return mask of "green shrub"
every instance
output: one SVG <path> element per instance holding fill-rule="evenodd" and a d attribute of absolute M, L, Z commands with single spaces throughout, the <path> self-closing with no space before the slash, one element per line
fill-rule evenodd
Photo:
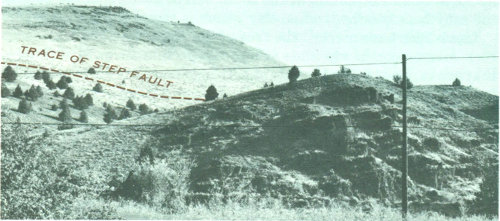
<path fill-rule="evenodd" d="M 13 93 L 13 96 L 19 98 L 23 96 L 23 93 L 21 88 L 19 84 L 18 84 Z"/>
<path fill-rule="evenodd" d="M 125 119 L 130 117 L 131 116 L 129 110 L 125 108 L 123 108 L 118 119 Z"/>
<path fill-rule="evenodd" d="M 393 77 L 393 81 L 398 87 L 403 88 L 403 83 L 402 78 L 398 75 L 394 75 Z M 413 87 L 413 83 L 411 82 L 409 78 L 407 78 L 407 89 L 411 89 Z"/>
<path fill-rule="evenodd" d="M 11 95 L 11 93 L 7 86 L 3 83 L 1 85 L 1 97 L 7 97 Z"/>
<path fill-rule="evenodd" d="M 40 71 L 38 71 L 34 74 L 34 78 L 37 80 L 41 80 L 42 79 L 42 75 Z"/>
<path fill-rule="evenodd" d="M 90 106 L 94 105 L 92 96 L 89 94 L 87 94 L 84 98 L 84 99 L 89 106 Z"/>
<path fill-rule="evenodd" d="M 96 74 L 96 72 L 94 68 L 92 67 L 90 68 L 89 68 L 87 73 L 92 74 Z"/>
<path fill-rule="evenodd" d="M 107 105 L 106 110 L 106 114 L 105 112 L 103 120 L 108 124 L 112 122 L 113 120 L 117 119 L 117 116 L 115 110 L 109 105 Z"/>
<path fill-rule="evenodd" d="M 69 99 L 74 99 L 75 95 L 75 94 L 72 88 L 70 87 L 68 87 L 63 94 L 63 97 Z"/>
<path fill-rule="evenodd" d="M 68 83 L 65 78 L 65 76 L 61 76 L 60 80 L 57 82 L 56 86 L 61 89 L 65 89 L 68 88 Z"/>
<path fill-rule="evenodd" d="M 139 106 L 139 111 L 141 115 L 143 115 L 151 113 L 151 112 L 149 108 L 146 104 L 142 104 L 140 105 Z"/>
<path fill-rule="evenodd" d="M 136 106 L 132 99 L 129 98 L 129 99 L 126 104 L 126 107 L 130 108 L 131 111 L 132 109 L 132 111 L 136 109 Z"/>
<path fill-rule="evenodd" d="M 47 79 L 49 80 L 45 81 L 45 83 L 48 89 L 49 88 L 51 90 L 55 89 L 57 88 L 56 84 L 51 80 L 53 79 Z"/>
<path fill-rule="evenodd" d="M 461 81 L 457 78 L 453 81 L 452 86 L 461 86 Z"/>
<path fill-rule="evenodd" d="M 69 107 L 68 103 L 66 98 L 62 98 L 64 99 L 60 102 L 59 106 L 61 109 L 65 109 L 65 108 Z"/>
<path fill-rule="evenodd" d="M 47 71 L 43 71 L 41 75 L 44 82 L 45 83 L 47 84 L 48 81 L 52 81 L 50 77 L 50 75 Z"/>
<path fill-rule="evenodd" d="M 4 69 L 4 70 L 2 74 L 2 78 L 9 82 L 12 82 L 16 80 L 17 76 L 17 74 L 10 65 L 8 66 Z"/>
<path fill-rule="evenodd" d="M 313 69 L 315 70 L 311 73 L 311 77 L 317 77 L 321 76 L 321 74 L 319 70 L 320 69 Z"/>
<path fill-rule="evenodd" d="M 211 86 L 210 85 L 206 91 L 205 97 L 205 101 L 209 101 L 214 100 L 218 97 L 218 93 L 216 88 L 212 85 Z"/>
<path fill-rule="evenodd" d="M 195 165 L 194 161 L 189 158 L 179 150 L 175 150 L 165 154 L 165 159 L 155 159 L 154 162 L 148 161 L 138 162 L 134 167 L 133 171 L 122 185 L 117 189 L 117 193 L 123 197 L 144 203 L 169 213 L 178 212 L 186 209 L 186 196 L 188 196 L 189 184 L 190 186 L 189 177 L 192 169 Z"/>
<path fill-rule="evenodd" d="M 299 76 L 300 76 L 300 72 L 297 66 L 294 65 L 289 71 L 288 74 L 288 78 L 290 83 L 296 82 Z"/>
<path fill-rule="evenodd" d="M 60 113 L 58 117 L 59 117 L 59 120 L 66 123 L 71 121 L 72 120 L 71 115 L 71 114 L 70 110 L 68 106 L 66 106 Z"/>
<path fill-rule="evenodd" d="M 86 112 L 85 111 L 81 111 L 79 119 L 79 121 L 84 123 L 88 123 L 88 117 Z"/>
<path fill-rule="evenodd" d="M 103 89 L 101 84 L 97 83 L 93 88 L 94 91 L 99 92 L 103 92 Z"/>
<path fill-rule="evenodd" d="M 18 111 L 22 113 L 27 114 L 32 111 L 32 105 L 25 100 L 27 99 L 22 99 L 19 103 L 18 107 Z"/>
<path fill-rule="evenodd" d="M 87 109 L 89 106 L 89 104 L 88 104 L 86 99 L 83 97 L 77 96 L 73 99 L 73 103 L 75 107 L 76 108 L 82 110 Z"/>

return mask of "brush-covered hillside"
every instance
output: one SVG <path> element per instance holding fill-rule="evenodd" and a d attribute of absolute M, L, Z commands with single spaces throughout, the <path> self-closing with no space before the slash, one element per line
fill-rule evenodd
<path fill-rule="evenodd" d="M 68 5 L 64 6 L 18 7 L 2 7 L 2 62 L 38 66 L 65 72 L 85 72 L 78 74 L 94 79 L 90 81 L 82 78 L 72 77 L 73 82 L 69 85 L 77 95 L 91 94 L 98 107 L 105 102 L 115 107 L 124 106 L 129 98 L 139 104 L 145 103 L 153 110 L 157 108 L 162 110 L 195 104 L 201 101 L 168 99 L 135 93 L 103 84 L 103 93 L 97 93 L 92 90 L 98 80 L 118 86 L 147 93 L 172 97 L 204 98 L 205 92 L 210 85 L 216 86 L 220 94 L 232 95 L 261 87 L 266 82 L 283 82 L 288 79 L 276 71 L 244 70 L 150 72 L 146 70 L 171 69 L 194 69 L 205 68 L 270 66 L 282 64 L 264 53 L 241 42 L 203 29 L 188 21 L 162 21 L 154 20 L 135 14 L 124 8 L 117 7 L 77 6 Z M 33 121 L 53 122 L 52 113 L 46 109 L 61 99 L 51 96 L 57 90 L 63 95 L 64 90 L 60 89 L 50 90 L 42 81 L 34 80 L 33 73 L 45 70 L 13 65 L 18 77 L 14 82 L 3 82 L 12 93 L 19 83 L 23 92 L 33 85 L 42 87 L 45 96 L 33 103 L 33 108 L 36 112 L 29 116 L 12 116 L 13 120 L 20 117 Z M 104 108 L 90 108 L 88 115 L 90 123 L 102 123 Z M 1 106 L 4 111 L 17 108 L 19 100 L 4 98 Z M 95 75 L 86 73 L 96 60 L 102 62 Z M 70 62 L 70 55 L 89 58 L 84 64 Z M 57 83 L 63 74 L 48 70 L 53 81 Z M 127 72 L 115 73 L 107 72 L 111 65 L 115 65 L 114 72 L 120 67 L 126 68 Z M 50 58 L 58 52 L 62 52 L 61 59 Z M 37 49 L 35 53 L 28 54 L 30 46 Z M 130 77 L 132 70 L 138 70 L 140 74 Z M 74 109 L 72 118 L 78 118 L 78 114 Z M 22 54 L 23 46 L 29 47 Z M 8 65 L 2 63 L 2 71 Z M 103 71 L 104 62 L 109 64 Z M 145 78 L 140 79 L 143 74 L 147 74 Z M 168 81 L 174 82 L 167 87 Z M 44 49 L 44 54 L 38 54 Z"/>
<path fill-rule="evenodd" d="M 389 207 L 397 207 L 401 201 L 401 89 L 388 80 L 355 74 L 335 74 L 302 80 L 292 84 L 282 84 L 176 110 L 130 118 L 123 122 L 130 126 L 80 127 L 47 136 L 62 165 L 74 165 L 73 179 L 82 181 L 78 184 L 104 188 L 96 195 L 110 199 L 126 199 L 147 205 L 153 205 L 171 212 L 179 211 L 183 205 L 194 205 L 213 202 L 254 202 L 260 199 L 275 199 L 289 208 L 315 208 L 340 203 L 349 206 L 362 206 L 364 212 L 372 210 L 374 201 Z M 468 86 L 415 86 L 408 92 L 409 140 L 409 198 L 411 211 L 434 211 L 450 216 L 459 216 L 494 204 L 493 185 L 498 185 L 494 178 L 485 178 L 497 174 L 498 130 L 498 97 L 469 87 Z"/>

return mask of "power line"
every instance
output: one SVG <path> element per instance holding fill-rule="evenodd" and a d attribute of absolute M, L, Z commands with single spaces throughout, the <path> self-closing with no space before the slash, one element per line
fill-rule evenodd
<path fill-rule="evenodd" d="M 457 56 L 445 56 L 443 57 L 412 57 L 405 59 L 408 60 L 437 60 L 454 59 L 484 59 L 493 58 L 497 58 L 500 56 Z"/>
<path fill-rule="evenodd" d="M 100 123 L 102 124 L 94 123 L 59 123 L 37 122 L 2 122 L 2 124 L 21 125 L 50 125 L 73 126 L 103 126 L 126 127 L 143 126 L 147 127 L 164 126 L 168 126 L 168 124 L 108 124 Z M 481 131 L 497 130 L 497 128 L 466 128 L 468 129 L 462 128 L 463 129 L 456 128 L 434 127 L 413 126 L 409 126 L 408 128 L 417 129 L 428 129 L 437 130 L 460 131 L 466 131 L 470 132 Z M 237 127 L 246 128 L 291 128 L 295 126 L 273 125 L 206 125 L 213 127 L 220 127 L 239 128 Z M 360 128 L 360 126 L 354 125 L 346 125 L 346 127 L 351 128 Z M 402 126 L 390 126 L 393 128 L 402 128 Z"/>
<path fill-rule="evenodd" d="M 168 72 L 191 71 L 205 71 L 228 70 L 240 70 L 263 69 L 273 69 L 290 68 L 295 65 L 281 65 L 283 66 L 266 66 L 232 67 L 223 67 L 201 68 L 191 68 L 169 69 L 158 69 L 132 70 L 138 72 Z M 359 66 L 380 65 L 401 64 L 401 62 L 372 62 L 370 63 L 362 63 L 340 64 L 329 64 L 307 65 L 296 65 L 298 67 L 329 67 L 352 66 Z M 113 72 L 99 70 L 94 72 L 99 73 L 107 73 L 105 72 L 113 73 Z M 68 73 L 89 73 L 84 71 L 75 71 L 73 72 L 65 72 Z M 21 74 L 34 74 L 34 71 L 29 73 L 18 73 Z"/>

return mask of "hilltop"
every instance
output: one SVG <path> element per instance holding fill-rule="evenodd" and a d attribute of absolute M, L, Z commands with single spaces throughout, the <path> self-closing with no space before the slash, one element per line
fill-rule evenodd
<path fill-rule="evenodd" d="M 261 51 L 246 45 L 242 42 L 205 30 L 188 21 L 161 21 L 149 19 L 131 12 L 124 8 L 118 7 L 76 6 L 67 5 L 63 6 L 20 7 L 2 7 L 2 61 L 30 65 L 40 66 L 67 72 L 87 72 L 95 60 L 126 68 L 127 72 L 116 74 L 108 72 L 98 72 L 94 74 L 83 74 L 84 76 L 127 88 L 161 95 L 203 98 L 206 90 L 212 84 L 216 86 L 221 96 L 225 93 L 231 95 L 258 88 L 266 82 L 284 82 L 287 78 L 274 70 L 267 71 L 257 70 L 149 72 L 143 70 L 139 73 L 147 75 L 147 80 L 138 80 L 141 75 L 130 77 L 131 70 L 185 69 L 223 67 L 273 66 L 282 64 Z M 77 95 L 91 94 L 96 105 L 89 110 L 89 123 L 102 123 L 103 108 L 98 108 L 105 102 L 116 107 L 123 107 L 129 98 L 138 104 L 145 103 L 152 109 L 166 110 L 199 103 L 200 101 L 163 99 L 134 93 L 103 85 L 104 93 L 96 93 L 91 90 L 97 82 L 73 77 L 73 81 L 70 85 Z M 38 70 L 33 68 L 14 66 L 14 70 L 20 74 L 15 82 L 6 82 L 6 85 L 12 92 L 18 83 L 24 91 L 32 85 L 40 85 L 47 96 L 33 103 L 35 112 L 28 116 L 18 115 L 13 110 L 12 117 L 6 116 L 11 120 L 21 117 L 28 121 L 57 122 L 50 118 L 53 114 L 47 110 L 54 102 L 60 102 L 59 98 L 50 96 L 55 90 L 50 90 L 40 81 L 33 80 L 33 74 Z M 22 53 L 22 46 L 37 48 L 37 53 L 43 49 L 47 52 L 51 50 L 64 53 L 62 60 Z M 19 100 L 6 98 L 2 101 L 2 109 L 6 112 L 17 107 Z M 148 83 L 149 77 L 163 79 L 163 85 L 167 79 L 173 82 L 168 88 Z M 90 63 L 73 63 L 68 60 L 71 55 L 88 58 Z M 53 80 L 57 82 L 62 74 L 49 71 Z M 79 111 L 73 110 L 73 117 L 77 119 Z M 2 70 L 8 65 L 1 65 Z"/>

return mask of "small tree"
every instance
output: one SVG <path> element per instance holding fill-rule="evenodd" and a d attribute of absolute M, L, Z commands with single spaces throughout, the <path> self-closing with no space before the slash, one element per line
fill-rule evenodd
<path fill-rule="evenodd" d="M 130 113 L 128 109 L 127 108 L 123 108 L 118 119 L 125 119 L 130 117 Z"/>
<path fill-rule="evenodd" d="M 67 98 L 68 99 L 73 99 L 75 96 L 75 94 L 72 88 L 70 87 L 68 87 L 65 91 L 63 95 L 63 97 Z"/>
<path fill-rule="evenodd" d="M 42 77 L 43 81 L 47 84 L 48 81 L 51 80 L 50 75 L 47 71 L 43 71 L 41 75 L 42 75 Z"/>
<path fill-rule="evenodd" d="M 68 88 L 68 83 L 65 78 L 65 76 L 62 76 L 58 82 L 57 82 L 56 86 L 61 89 L 65 89 Z"/>
<path fill-rule="evenodd" d="M 393 81 L 398 87 L 403 88 L 403 82 L 400 76 L 398 75 L 394 75 L 393 77 Z M 413 87 L 413 83 L 411 82 L 409 78 L 406 79 L 407 85 L 407 89 L 411 89 Z"/>
<path fill-rule="evenodd" d="M 264 88 L 267 88 L 268 86 L 267 81 L 264 85 Z"/>
<path fill-rule="evenodd" d="M 297 66 L 294 65 L 289 71 L 288 74 L 288 78 L 290 83 L 292 83 L 296 82 L 300 74 L 300 72 Z"/>
<path fill-rule="evenodd" d="M 108 124 L 112 122 L 113 120 L 117 118 L 116 114 L 113 108 L 109 105 L 108 105 L 106 109 L 106 113 L 104 114 L 104 118 L 103 120 Z"/>
<path fill-rule="evenodd" d="M 14 93 L 13 91 L 13 96 L 19 98 L 23 96 L 23 92 L 19 84 L 18 83 L 17 88 L 16 86 Z"/>
<path fill-rule="evenodd" d="M 11 92 L 10 91 L 4 83 L 2 83 L 1 86 L 1 97 L 7 97 L 11 95 Z"/>
<path fill-rule="evenodd" d="M 345 67 L 342 65 L 341 65 L 339 70 L 338 73 L 338 74 L 342 74 L 346 73 Z"/>
<path fill-rule="evenodd" d="M 94 105 L 92 96 L 90 94 L 86 94 L 86 97 L 85 95 L 84 99 L 86 102 L 88 106 L 90 106 Z"/>
<path fill-rule="evenodd" d="M 94 91 L 99 92 L 103 92 L 103 89 L 101 84 L 97 83 L 93 88 Z"/>
<path fill-rule="evenodd" d="M 26 98 L 30 100 L 35 101 L 40 97 L 42 96 L 38 93 L 38 92 L 36 88 L 32 85 L 29 90 L 28 89 L 25 93 Z"/>
<path fill-rule="evenodd" d="M 61 76 L 64 77 L 65 81 L 69 84 L 70 83 L 72 83 L 72 81 L 71 77 L 65 76 Z"/>
<path fill-rule="evenodd" d="M 84 98 L 84 97 L 77 96 L 73 99 L 73 103 L 76 108 L 82 110 L 89 108 L 87 107 L 89 106 L 87 102 Z"/>
<path fill-rule="evenodd" d="M 320 69 L 314 69 L 312 73 L 311 72 L 311 77 L 317 77 L 321 76 L 321 74 L 319 70 Z"/>
<path fill-rule="evenodd" d="M 22 113 L 27 114 L 32 111 L 32 105 L 25 100 L 27 99 L 22 99 L 19 103 L 18 107 L 18 111 Z"/>
<path fill-rule="evenodd" d="M 60 102 L 59 107 L 62 109 L 68 108 L 69 106 L 66 98 L 65 98 Z"/>
<path fill-rule="evenodd" d="M 216 88 L 212 85 L 211 86 L 210 85 L 206 91 L 205 98 L 206 101 L 208 101 L 214 100 L 218 97 L 218 93 Z"/>
<path fill-rule="evenodd" d="M 47 80 L 49 81 L 45 81 L 46 86 L 51 90 L 52 90 L 57 88 L 56 84 L 52 81 L 52 79 Z"/>
<path fill-rule="evenodd" d="M 57 90 L 52 94 L 56 97 L 57 97 L 61 96 L 59 92 Z"/>
<path fill-rule="evenodd" d="M 141 104 L 140 106 L 139 104 L 139 111 L 141 115 L 149 114 L 150 112 L 150 111 L 149 107 L 145 104 Z"/>
<path fill-rule="evenodd" d="M 70 110 L 68 106 L 64 107 L 66 108 L 62 108 L 62 110 L 59 114 L 59 120 L 65 123 L 70 122 L 72 118 L 71 119 L 71 114 Z"/>
<path fill-rule="evenodd" d="M 132 111 L 136 109 L 136 106 L 132 99 L 129 98 L 129 99 L 126 104 L 126 108 L 127 106 L 131 111 L 132 109 Z"/>
<path fill-rule="evenodd" d="M 51 106 L 51 110 L 56 111 L 58 108 L 59 107 L 55 104 L 52 104 Z"/>
<path fill-rule="evenodd" d="M 38 71 L 34 74 L 34 78 L 37 80 L 41 80 L 42 79 L 42 75 L 40 71 Z"/>
<path fill-rule="evenodd" d="M 227 98 L 229 96 L 225 93 L 224 92 L 223 98 Z"/>
<path fill-rule="evenodd" d="M 452 86 L 461 86 L 461 81 L 457 78 L 453 81 Z"/>
<path fill-rule="evenodd" d="M 42 88 L 39 86 L 36 87 L 36 92 L 38 93 L 39 97 L 42 97 L 44 94 Z"/>
<path fill-rule="evenodd" d="M 17 74 L 9 64 L 4 70 L 2 74 L 2 78 L 9 82 L 12 82 L 16 80 L 17 76 Z"/>
<path fill-rule="evenodd" d="M 96 72 L 94 68 L 92 67 L 90 68 L 89 68 L 87 73 L 92 74 L 96 74 Z"/>
<path fill-rule="evenodd" d="M 271 81 L 270 87 L 274 87 L 274 83 L 272 82 Z"/>
<path fill-rule="evenodd" d="M 80 114 L 79 121 L 84 123 L 88 123 L 88 117 L 86 112 L 85 111 L 81 111 Z"/>

